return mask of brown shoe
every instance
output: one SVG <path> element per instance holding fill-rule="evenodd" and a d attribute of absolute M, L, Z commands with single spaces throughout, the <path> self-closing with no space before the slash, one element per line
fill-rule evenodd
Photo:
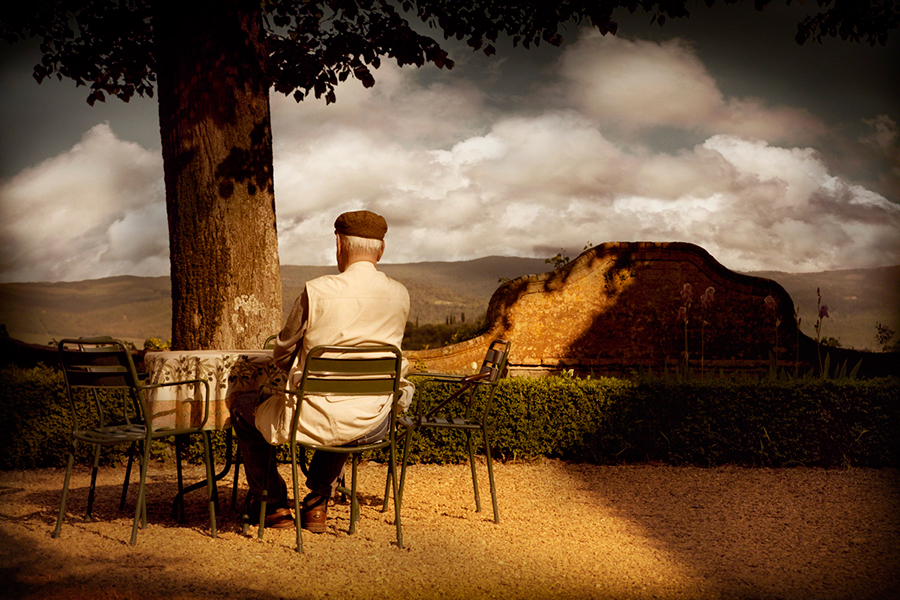
<path fill-rule="evenodd" d="M 274 504 L 268 503 L 266 509 L 265 528 L 285 528 L 293 526 L 295 522 L 286 501 L 282 501 Z M 242 511 L 247 525 L 256 526 L 259 524 L 260 502 L 254 499 L 248 494 L 245 500 Z"/>
<path fill-rule="evenodd" d="M 310 494 L 304 499 L 301 511 L 301 525 L 303 529 L 307 529 L 312 533 L 323 533 L 326 531 L 327 517 L 327 506 L 328 498 L 320 496 L 316 494 Z"/>
<path fill-rule="evenodd" d="M 295 524 L 295 520 L 291 513 L 290 509 L 282 507 L 275 510 L 272 514 L 266 515 L 265 520 L 265 527 L 268 528 L 277 529 L 293 527 Z"/>

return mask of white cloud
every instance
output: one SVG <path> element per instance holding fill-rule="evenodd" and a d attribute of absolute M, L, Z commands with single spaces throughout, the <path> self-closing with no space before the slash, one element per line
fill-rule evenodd
<path fill-rule="evenodd" d="M 569 101 L 579 111 L 609 128 L 632 134 L 654 128 L 669 127 L 706 134 L 722 133 L 767 140 L 771 142 L 805 143 L 824 133 L 824 126 L 806 110 L 783 106 L 769 106 L 760 98 L 726 98 L 689 43 L 677 38 L 661 43 L 601 35 L 594 30 L 584 30 L 578 42 L 566 50 L 561 60 L 561 74 Z"/>
<path fill-rule="evenodd" d="M 281 255 L 285 262 L 303 262 L 320 255 L 325 263 L 332 262 L 331 223 L 299 221 L 299 215 L 311 207 L 335 216 L 342 210 L 364 207 L 384 213 L 391 225 L 386 261 L 395 262 L 473 258 L 489 254 L 547 256 L 562 247 L 577 253 L 586 242 L 641 240 L 696 242 L 732 269 L 802 271 L 900 263 L 900 208 L 877 195 L 832 175 L 812 148 L 787 148 L 727 135 L 712 136 L 703 144 L 675 155 L 632 151 L 612 144 L 582 114 L 556 111 L 531 117 L 515 116 L 499 119 L 487 133 L 461 140 L 448 150 L 433 150 L 362 132 L 344 142 L 342 133 L 314 140 L 315 153 L 279 163 L 278 173 L 302 172 L 314 180 L 309 164 L 327 156 L 318 171 L 329 168 L 340 176 L 320 178 L 297 194 L 296 205 L 291 204 L 291 195 L 278 192 L 279 215 L 298 215 L 296 228 L 279 226 L 294 233 L 288 245 L 282 236 Z"/>
<path fill-rule="evenodd" d="M 487 255 L 550 256 L 563 247 L 573 258 L 587 242 L 632 241 L 688 241 L 702 246 L 731 269 L 805 271 L 900 264 L 900 206 L 839 176 L 804 139 L 814 139 L 823 126 L 804 111 L 750 98 L 726 98 L 689 45 L 677 40 L 660 44 L 587 35 L 565 52 L 554 85 L 566 96 L 552 107 L 494 113 L 476 84 L 456 76 L 454 86 L 442 82 L 423 84 L 423 73 L 385 64 L 372 91 L 355 84 L 340 86 L 337 104 L 309 101 L 300 104 L 276 94 L 272 98 L 279 253 L 285 264 L 334 264 L 333 220 L 341 211 L 365 208 L 383 213 L 389 222 L 387 262 L 463 260 Z M 0 281 L 84 279 L 116 274 L 161 275 L 169 272 L 161 156 L 118 139 L 108 126 L 98 125 L 68 151 L 1 184 Z M 674 152 L 654 151 L 642 134 L 661 125 L 702 135 L 703 143 Z M 878 117 L 870 141 L 880 147 L 897 145 L 893 120 Z"/>
<path fill-rule="evenodd" d="M 570 97 L 585 114 L 607 121 L 617 122 L 626 127 L 640 128 L 663 125 L 691 128 L 702 123 L 723 104 L 723 98 L 715 83 L 687 43 L 678 39 L 662 44 L 640 41 L 631 41 L 613 36 L 603 36 L 591 30 L 582 34 L 580 41 L 567 50 L 562 59 L 562 75 L 568 85 Z"/>
<path fill-rule="evenodd" d="M 277 93 L 271 94 L 273 132 L 276 149 L 287 151 L 302 151 L 310 146 L 310 140 L 329 136 L 335 128 L 367 132 L 372 135 L 437 147 L 451 144 L 462 137 L 466 137 L 484 128 L 493 117 L 485 107 L 482 92 L 474 81 L 457 81 L 452 85 L 439 81 L 427 84 L 420 83 L 425 76 L 415 68 L 400 68 L 387 61 L 375 72 L 376 86 L 367 90 L 352 78 L 338 87 L 336 103 L 328 105 L 324 102 L 311 99 L 298 103 L 291 98 Z"/>
<path fill-rule="evenodd" d="M 119 140 L 106 124 L 100 124 L 89 130 L 71 150 L 24 171 L 0 186 L 0 204 L 4 220 L 0 228 L 0 281 L 76 280 L 128 273 L 140 275 L 168 274 L 168 237 L 165 211 L 161 156 L 147 151 L 137 145 Z"/>

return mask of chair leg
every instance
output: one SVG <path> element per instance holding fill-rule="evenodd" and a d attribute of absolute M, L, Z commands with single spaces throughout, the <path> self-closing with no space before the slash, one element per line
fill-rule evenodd
<path fill-rule="evenodd" d="M 397 504 L 401 504 L 405 483 L 406 471 L 410 450 L 414 440 L 414 435 L 415 429 L 409 429 L 405 435 L 403 456 L 400 471 L 399 481 L 395 487 L 395 500 Z M 391 468 L 393 473 L 396 474 L 396 454 L 395 461 Z M 387 497 L 385 497 L 384 510 L 387 506 Z"/>
<path fill-rule="evenodd" d="M 176 469 L 178 494 L 176 497 L 175 507 L 177 519 L 180 525 L 186 522 L 185 513 L 183 487 L 182 458 L 183 436 L 176 434 L 175 439 Z"/>
<path fill-rule="evenodd" d="M 296 442 L 292 441 L 290 446 L 291 454 L 292 480 L 294 503 L 294 513 L 296 534 L 297 550 L 298 553 L 303 553 L 301 526 L 301 520 L 302 500 L 299 494 L 299 481 L 297 449 Z M 304 451 L 304 463 L 305 461 L 305 449 Z"/>
<path fill-rule="evenodd" d="M 209 466 L 211 477 L 207 477 L 207 481 L 212 483 L 212 500 L 214 503 L 215 509 L 218 513 L 220 511 L 217 480 L 215 472 L 215 463 L 212 451 L 212 430 L 204 430 L 203 433 L 206 443 L 209 447 L 209 457 L 210 459 Z M 182 496 L 182 503 L 183 501 L 183 494 Z"/>
<path fill-rule="evenodd" d="M 357 474 L 358 454 L 352 454 L 351 457 L 351 504 L 349 534 L 354 534 L 356 530 L 356 522 L 359 517 L 359 509 L 357 495 Z"/>
<path fill-rule="evenodd" d="M 145 440 L 142 444 L 142 456 L 140 468 L 140 476 L 139 487 L 131 538 L 130 543 L 133 547 L 136 543 L 138 527 L 141 522 L 145 528 L 147 524 L 146 495 L 146 479 L 150 455 L 150 440 Z"/>
<path fill-rule="evenodd" d="M 466 430 L 467 443 L 467 447 L 473 483 L 474 492 L 476 507 L 476 512 L 481 512 L 481 506 L 479 488 L 477 480 L 476 466 L 475 461 L 474 449 L 471 432 L 472 431 Z"/>
<path fill-rule="evenodd" d="M 214 476 L 213 460 L 212 456 L 210 436 L 209 431 L 203 431 L 202 435 L 204 444 L 204 461 L 206 466 L 207 478 L 208 502 L 210 516 L 211 530 L 211 537 L 216 539 L 217 535 L 216 508 L 217 492 Z M 182 497 L 182 508 L 183 506 L 183 495 Z"/>
<path fill-rule="evenodd" d="M 340 491 L 341 497 L 341 502 L 347 502 L 347 495 L 345 491 L 347 488 L 345 480 L 345 476 L 342 468 L 341 474 L 338 478 L 337 483 L 337 490 Z"/>
<path fill-rule="evenodd" d="M 130 483 L 130 478 L 134 460 L 135 454 L 137 450 L 137 442 L 133 442 L 129 447 L 128 456 L 128 461 L 126 469 L 125 478 L 123 484 L 119 508 L 120 511 L 124 510 L 126 501 L 128 488 Z"/>
<path fill-rule="evenodd" d="M 146 500 L 146 474 L 143 481 L 145 482 L 144 489 L 144 499 L 141 505 L 141 528 L 146 528 L 148 524 L 148 512 Z M 151 450 L 151 445 L 142 441 L 139 447 L 141 451 L 140 456 L 143 456 L 144 449 L 146 444 L 146 460 L 144 461 L 147 466 L 148 471 L 149 469 L 149 461 Z"/>
<path fill-rule="evenodd" d="M 234 477 L 232 489 L 231 505 L 232 511 L 236 505 L 238 492 L 239 478 L 240 467 L 242 463 L 242 457 L 240 451 L 240 447 L 236 448 L 234 456 Z"/>
<path fill-rule="evenodd" d="M 392 465 L 389 461 L 387 475 L 385 485 L 385 489 L 383 497 L 383 503 L 381 512 L 386 512 L 388 507 L 392 492 L 393 483 L 394 479 L 397 475 L 396 471 L 397 467 L 397 460 Z M 408 441 L 408 432 L 402 436 Z"/>
<path fill-rule="evenodd" d="M 403 541 L 401 519 L 400 511 L 401 507 L 402 493 L 400 484 L 396 477 L 393 479 L 394 495 L 395 522 L 397 533 L 397 542 L 400 549 L 404 548 Z M 392 472 L 396 473 L 396 446 L 390 448 L 389 455 L 390 468 Z"/>
<path fill-rule="evenodd" d="M 98 472 L 101 446 L 97 445 L 95 448 L 94 458 L 92 470 L 86 514 L 86 521 L 92 521 L 92 509 L 95 496 L 96 480 Z"/>
<path fill-rule="evenodd" d="M 383 503 L 381 513 L 386 512 L 388 504 L 390 500 L 394 476 L 394 471 L 389 464 L 388 468 L 385 485 L 385 489 L 383 497 Z"/>
<path fill-rule="evenodd" d="M 62 492 L 58 516 L 55 528 L 52 535 L 53 539 L 60 537 L 62 522 L 64 515 L 71 475 L 73 469 L 75 449 L 73 445 L 68 456 L 66 472 L 64 480 L 64 484 Z"/>
<path fill-rule="evenodd" d="M 264 535 L 265 521 L 267 498 L 268 476 L 272 461 L 275 460 L 275 453 L 276 449 L 273 445 L 269 453 L 267 466 L 264 472 L 261 492 L 259 518 L 257 535 L 258 539 L 262 540 Z"/>
<path fill-rule="evenodd" d="M 499 523 L 499 512 L 498 508 L 496 487 L 492 465 L 492 458 L 487 429 L 483 429 L 484 447 L 489 478 L 490 491 L 492 500 L 492 505 L 495 523 Z"/>

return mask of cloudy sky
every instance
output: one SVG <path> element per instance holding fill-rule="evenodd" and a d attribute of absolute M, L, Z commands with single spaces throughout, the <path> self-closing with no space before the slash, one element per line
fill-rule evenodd
<path fill-rule="evenodd" d="M 272 96 L 276 198 L 281 260 L 283 264 L 333 265 L 332 222 L 341 211 L 365 208 L 384 214 L 390 225 L 386 262 L 453 261 L 492 255 L 549 257 L 564 249 L 574 258 L 585 245 L 616 241 L 686 241 L 701 245 L 729 269 L 803 272 L 900 264 L 900 102 L 894 88 L 900 56 L 898 35 L 884 48 L 836 41 L 798 46 L 792 36 L 804 9 L 772 6 L 765 11 L 725 6 L 710 10 L 698 6 L 692 19 L 650 27 L 645 16 L 622 16 L 617 38 L 570 27 L 564 48 L 504 49 L 489 59 L 460 48 L 451 53 L 458 65 L 452 71 L 382 66 L 371 91 L 352 81 L 338 88 L 336 105 Z M 168 275 L 168 249 L 156 100 L 108 101 L 92 108 L 85 103 L 86 92 L 69 81 L 35 84 L 29 69 L 39 58 L 34 45 L 4 46 L 0 71 L 0 282 L 82 280 L 122 274 Z"/>

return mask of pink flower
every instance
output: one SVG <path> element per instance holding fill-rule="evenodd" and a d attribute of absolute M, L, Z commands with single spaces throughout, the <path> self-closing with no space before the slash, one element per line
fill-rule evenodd
<path fill-rule="evenodd" d="M 691 284 L 687 283 L 683 287 L 681 294 L 682 300 L 687 304 L 692 301 L 692 288 Z"/>
<path fill-rule="evenodd" d="M 687 314 L 687 308 L 686 306 L 682 306 L 678 308 L 677 319 L 687 322 L 688 319 Z"/>
<path fill-rule="evenodd" d="M 819 310 L 819 318 L 821 319 L 829 316 L 828 313 L 828 306 L 826 305 L 822 305 Z"/>
<path fill-rule="evenodd" d="M 714 287 L 711 286 L 706 289 L 704 293 L 701 297 L 701 304 L 703 308 L 707 308 L 714 300 L 714 295 L 715 291 Z"/>
<path fill-rule="evenodd" d="M 774 311 L 777 309 L 777 303 L 773 296 L 769 295 L 763 300 L 767 309 Z"/>

